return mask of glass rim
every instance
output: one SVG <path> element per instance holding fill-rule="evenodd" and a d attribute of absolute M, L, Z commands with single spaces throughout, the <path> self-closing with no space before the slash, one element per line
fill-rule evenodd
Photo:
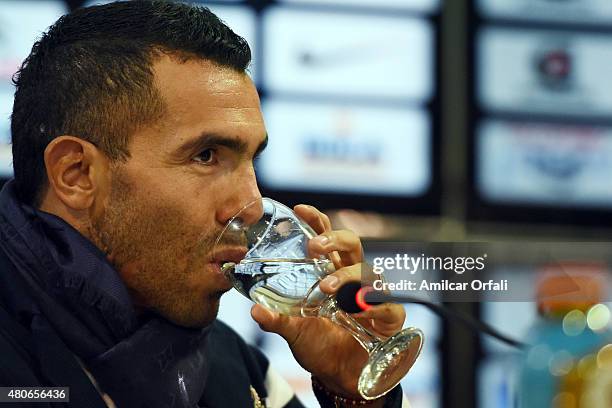
<path fill-rule="evenodd" d="M 219 234 L 216 239 L 213 248 L 213 254 L 216 253 L 216 249 L 219 245 L 220 241 L 235 220 L 240 217 L 243 212 L 257 202 L 261 202 L 264 209 L 264 203 L 270 203 L 273 209 L 272 218 L 276 217 L 277 206 L 281 206 L 286 208 L 290 210 L 287 206 L 271 198 L 267 197 L 260 197 L 260 198 L 253 200 L 241 208 L 225 225 L 223 229 Z M 270 225 L 266 231 L 266 234 L 271 226 Z M 265 214 L 265 208 L 264 211 Z"/>

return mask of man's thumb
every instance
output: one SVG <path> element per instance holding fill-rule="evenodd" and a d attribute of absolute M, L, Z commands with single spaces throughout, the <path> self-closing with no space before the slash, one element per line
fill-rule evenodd
<path fill-rule="evenodd" d="M 292 326 L 289 321 L 289 317 L 273 312 L 258 304 L 255 304 L 251 310 L 251 316 L 258 324 L 262 330 L 279 334 L 287 340 L 292 339 Z"/>

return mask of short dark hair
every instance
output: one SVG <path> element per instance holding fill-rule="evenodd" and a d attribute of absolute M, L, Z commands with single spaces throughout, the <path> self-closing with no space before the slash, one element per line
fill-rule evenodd
<path fill-rule="evenodd" d="M 44 151 L 49 142 L 60 135 L 67 134 L 77 136 L 96 145 L 113 161 L 129 159 L 128 145 L 131 135 L 140 126 L 154 122 L 163 115 L 163 100 L 154 85 L 152 63 L 162 54 L 168 54 L 184 60 L 199 58 L 242 72 L 247 71 L 251 58 L 250 48 L 244 39 L 237 35 L 207 8 L 167 1 L 151 0 L 133 0 L 83 8 L 61 17 L 35 44 L 13 79 L 16 89 L 11 124 L 13 160 L 16 192 L 21 201 L 39 207 L 48 182 L 44 163 Z"/>

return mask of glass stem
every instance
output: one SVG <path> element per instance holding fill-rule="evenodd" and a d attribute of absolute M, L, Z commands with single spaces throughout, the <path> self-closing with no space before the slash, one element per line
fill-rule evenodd
<path fill-rule="evenodd" d="M 365 328 L 352 317 L 337 306 L 336 298 L 330 296 L 321 307 L 318 314 L 319 316 L 328 318 L 332 321 L 350 332 L 353 337 L 370 353 L 371 353 L 378 344 L 382 342 L 380 338 Z"/>

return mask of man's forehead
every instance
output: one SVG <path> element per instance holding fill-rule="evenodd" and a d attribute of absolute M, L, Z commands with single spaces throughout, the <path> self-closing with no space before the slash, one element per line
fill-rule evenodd
<path fill-rule="evenodd" d="M 164 102 L 165 111 L 164 118 L 160 124 L 164 131 L 160 132 L 168 149 L 174 149 L 208 135 L 218 135 L 243 141 L 250 145 L 249 150 L 259 145 L 265 139 L 265 133 L 258 95 L 255 87 L 249 77 L 244 73 L 203 60 L 192 60 L 181 62 L 174 58 L 166 57 L 154 63 L 155 80 L 156 86 Z"/>
<path fill-rule="evenodd" d="M 202 59 L 191 59 L 184 62 L 169 56 L 163 56 L 153 63 L 153 68 L 155 85 L 167 104 L 171 105 L 176 101 L 179 105 L 190 97 L 201 99 L 202 104 L 227 104 L 230 108 L 235 102 L 234 97 L 240 97 L 246 103 L 258 104 L 258 99 L 254 85 L 246 73 L 239 72 L 229 67 L 221 66 L 213 62 Z"/>

